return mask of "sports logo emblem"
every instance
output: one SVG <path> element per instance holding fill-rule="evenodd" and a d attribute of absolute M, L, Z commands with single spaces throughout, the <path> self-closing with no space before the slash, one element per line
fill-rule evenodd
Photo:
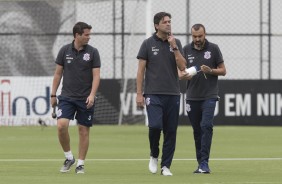
<path fill-rule="evenodd" d="M 160 50 L 154 47 L 152 47 L 152 51 L 154 55 L 157 55 L 159 51 Z"/>
<path fill-rule="evenodd" d="M 206 59 L 210 59 L 211 57 L 211 52 L 210 51 L 206 51 L 204 54 L 204 58 Z"/>
<path fill-rule="evenodd" d="M 60 117 L 62 114 L 62 109 L 58 109 L 58 111 L 56 113 L 57 117 Z"/>
<path fill-rule="evenodd" d="M 148 107 L 150 104 L 150 98 L 146 98 L 145 102 Z"/>
<path fill-rule="evenodd" d="M 89 53 L 85 53 L 83 57 L 84 62 L 85 61 L 89 61 L 90 59 L 90 54 Z"/>
<path fill-rule="evenodd" d="M 192 111 L 191 110 L 190 104 L 186 104 L 186 111 L 188 112 Z"/>

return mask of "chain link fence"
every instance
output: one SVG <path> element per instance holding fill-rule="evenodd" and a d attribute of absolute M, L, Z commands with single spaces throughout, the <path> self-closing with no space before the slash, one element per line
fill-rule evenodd
<path fill-rule="evenodd" d="M 90 43 L 100 50 L 103 65 L 101 74 L 104 79 L 136 78 L 136 55 L 140 45 L 147 35 L 154 32 L 152 20 L 154 13 L 161 11 L 166 11 L 172 13 L 172 25 L 174 34 L 180 39 L 183 46 L 191 41 L 190 28 L 194 23 L 201 23 L 206 26 L 207 34 L 207 39 L 218 44 L 222 51 L 225 61 L 228 73 L 224 79 L 281 79 L 281 56 L 279 47 L 282 42 L 282 24 L 280 24 L 282 1 L 276 0 L 232 0 L 228 1 L 222 0 L 180 0 L 176 1 L 152 0 L 79 0 L 74 1 L 52 0 L 48 1 L 0 1 L 0 21 L 1 53 L 0 76 L 53 76 L 54 62 L 59 48 L 63 45 L 72 41 L 72 27 L 76 21 L 85 21 L 93 26 L 93 35 Z"/>
<path fill-rule="evenodd" d="M 55 58 L 61 46 L 73 41 L 72 29 L 74 24 L 81 20 L 93 26 L 90 44 L 99 49 L 102 64 L 101 73 L 101 79 L 114 79 L 119 82 L 121 94 L 121 103 L 120 108 L 111 106 L 109 101 L 105 98 L 98 107 L 101 111 L 97 116 L 110 118 L 110 114 L 114 117 L 119 117 L 118 121 L 139 122 L 144 119 L 127 119 L 121 114 L 126 114 L 125 109 L 128 95 L 134 95 L 137 64 L 136 55 L 143 40 L 154 32 L 153 17 L 155 13 L 162 11 L 170 12 L 172 16 L 172 32 L 181 42 L 183 46 L 191 41 L 191 26 L 196 23 L 201 23 L 205 25 L 207 33 L 207 39 L 219 45 L 222 52 L 227 70 L 227 75 L 220 80 L 281 80 L 282 76 L 280 70 L 282 72 L 280 48 L 282 41 L 282 25 L 280 20 L 282 4 L 282 0 L 176 0 L 62 0 L 18 1 L 13 0 L 9 1 L 0 1 L 0 37 L 1 41 L 0 50 L 0 79 L 2 80 L 8 77 L 36 77 L 27 86 L 41 86 L 40 77 L 52 77 L 55 69 Z M 110 123 L 118 122 L 116 118 L 106 119 Z M 127 105 L 127 109 L 132 109 L 133 105 Z M 5 105 L 2 105 L 2 115 L 3 111 Z"/>

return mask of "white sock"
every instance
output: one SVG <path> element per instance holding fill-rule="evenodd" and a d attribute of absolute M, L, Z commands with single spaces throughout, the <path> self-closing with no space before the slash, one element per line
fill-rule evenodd
<path fill-rule="evenodd" d="M 77 164 L 77 166 L 82 165 L 84 165 L 84 160 L 78 159 Z"/>
<path fill-rule="evenodd" d="M 65 158 L 69 160 L 73 160 L 74 158 L 74 157 L 71 151 L 67 151 L 69 152 L 64 152 Z"/>

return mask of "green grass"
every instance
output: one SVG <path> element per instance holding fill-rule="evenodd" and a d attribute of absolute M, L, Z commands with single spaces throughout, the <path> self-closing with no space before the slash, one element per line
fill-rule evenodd
<path fill-rule="evenodd" d="M 214 131 L 214 136 L 211 154 L 210 167 L 213 173 L 209 175 L 198 175 L 192 174 L 196 167 L 194 144 L 192 134 L 192 130 L 190 126 L 180 126 L 178 130 L 177 145 L 173 163 L 170 170 L 175 174 L 171 177 L 162 177 L 159 173 L 154 175 L 149 173 L 148 168 L 149 149 L 147 127 L 139 125 L 125 125 L 121 126 L 95 126 L 91 129 L 90 144 L 85 167 L 86 173 L 83 175 L 75 175 L 73 168 L 70 173 L 62 174 L 58 172 L 64 159 L 62 151 L 57 139 L 56 127 L 47 127 L 43 129 L 37 126 L 31 127 L 0 127 L 0 183 L 7 184 L 76 184 L 80 183 L 89 184 L 150 184 L 201 184 L 275 184 L 282 183 L 282 127 L 215 126 Z M 77 158 L 77 127 L 70 127 L 72 150 Z"/>

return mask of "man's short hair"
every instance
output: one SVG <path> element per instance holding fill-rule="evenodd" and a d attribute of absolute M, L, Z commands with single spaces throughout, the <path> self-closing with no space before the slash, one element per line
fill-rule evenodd
<path fill-rule="evenodd" d="M 81 35 L 84 33 L 84 29 L 90 29 L 91 31 L 92 27 L 93 26 L 86 24 L 88 23 L 82 22 L 78 22 L 74 25 L 73 30 L 73 34 L 74 38 L 77 32 L 78 34 Z"/>
<path fill-rule="evenodd" d="M 196 32 L 197 31 L 202 27 L 204 31 L 205 34 L 206 32 L 205 28 L 203 24 L 201 24 L 197 23 L 199 24 L 194 24 L 192 27 L 191 32 L 193 28 Z"/>
<path fill-rule="evenodd" d="M 154 17 L 153 22 L 154 20 L 154 25 L 157 24 L 159 24 L 162 19 L 166 16 L 169 16 L 167 17 L 171 18 L 171 14 L 166 12 L 160 12 L 154 15 Z M 154 26 L 156 31 L 157 33 L 157 30 L 155 26 Z"/>

